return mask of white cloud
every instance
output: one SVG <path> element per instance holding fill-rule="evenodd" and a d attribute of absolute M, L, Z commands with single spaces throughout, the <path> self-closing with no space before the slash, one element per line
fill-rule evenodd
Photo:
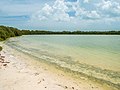
<path fill-rule="evenodd" d="M 34 18 L 36 18 L 34 17 L 39 18 L 36 20 L 48 20 L 63 21 L 71 21 L 71 20 L 79 18 L 80 19 L 96 19 L 100 18 L 100 16 L 97 11 L 94 10 L 90 11 L 85 10 L 85 8 L 82 8 L 79 3 L 80 3 L 79 0 L 76 2 L 66 2 L 63 0 L 56 0 L 53 5 L 49 6 L 51 5 L 45 4 L 45 6 L 43 8 L 34 15 L 33 14 Z M 73 17 L 72 17 L 66 12 L 71 12 L 69 11 L 73 11 L 75 12 L 75 16 Z"/>
<path fill-rule="evenodd" d="M 53 11 L 52 7 L 47 4 L 45 4 L 45 6 L 40 10 L 33 15 L 33 17 L 39 19 L 39 20 L 43 20 L 47 19 L 52 15 Z"/>
<path fill-rule="evenodd" d="M 98 4 L 97 5 L 98 8 L 101 13 L 104 17 L 114 17 L 119 16 L 120 18 L 120 3 L 110 0 L 105 1 L 107 0 L 105 0 L 101 0 L 103 1 Z"/>
<path fill-rule="evenodd" d="M 99 5 L 101 6 L 102 3 L 102 7 L 101 8 L 104 10 L 108 10 L 112 5 L 111 1 L 104 1 Z"/>
<path fill-rule="evenodd" d="M 70 21 L 74 19 L 99 19 L 103 17 L 104 18 L 120 16 L 120 4 L 118 2 L 114 2 L 110 0 L 102 0 L 98 2 L 99 1 L 93 2 L 95 3 L 91 5 L 95 5 L 97 7 L 93 9 L 95 10 L 91 10 L 87 9 L 86 11 L 85 7 L 80 5 L 80 1 L 78 0 L 75 2 L 71 2 L 63 0 L 57 0 L 55 1 L 54 1 L 53 5 L 51 5 L 45 4 L 43 8 L 33 15 L 34 19 L 36 16 L 37 20 L 48 20 L 63 21 Z M 67 12 L 71 12 L 71 11 L 75 13 L 75 14 L 76 15 L 71 17 Z M 85 0 L 82 2 L 87 3 L 91 0 Z"/>
<path fill-rule="evenodd" d="M 89 0 L 84 0 L 83 2 L 85 3 L 89 3 Z"/>
<path fill-rule="evenodd" d="M 96 12 L 98 11 L 92 11 L 87 14 L 88 18 L 95 19 L 101 18 L 100 17 L 100 15 Z"/>
<path fill-rule="evenodd" d="M 55 4 L 52 6 L 54 10 L 53 19 L 57 21 L 70 21 L 70 17 L 69 16 L 66 12 L 68 11 L 68 8 L 65 2 L 63 1 L 65 0 L 57 0 L 53 3 Z"/>
<path fill-rule="evenodd" d="M 89 3 L 90 0 L 84 0 L 84 4 L 83 1 L 77 0 L 76 2 L 72 2 L 64 0 L 57 0 L 50 4 L 45 4 L 44 7 L 37 11 L 32 17 L 32 21 L 33 23 L 36 22 L 38 26 L 40 23 L 40 25 L 45 27 L 46 25 L 46 23 L 49 28 L 57 27 L 56 28 L 60 27 L 59 28 L 63 26 L 65 28 L 69 28 L 71 25 L 71 28 L 74 24 L 74 28 L 80 28 L 78 27 L 86 28 L 84 27 L 91 28 L 95 28 L 93 27 L 100 28 L 101 28 L 101 25 L 103 26 L 108 28 L 109 25 L 111 25 L 112 27 L 111 23 L 114 22 L 114 24 L 116 20 L 119 19 L 120 15 L 120 3 L 116 2 L 114 2 L 111 0 L 95 0 L 91 1 L 94 3 L 87 4 L 85 3 Z M 68 12 L 72 13 L 73 11 L 75 15 L 71 16 L 70 16 Z M 81 5 L 81 1 L 83 4 L 85 5 Z M 90 7 L 85 7 L 87 5 Z M 100 26 L 94 26 L 96 25 L 100 25 Z M 114 18 L 119 17 L 116 19 Z M 68 25 L 68 27 L 65 26 Z M 53 26 L 51 25 L 54 24 Z M 112 17 L 112 21 L 111 19 Z M 119 22 L 118 20 L 117 22 Z M 109 21 L 109 24 L 108 23 Z M 88 27 L 89 26 L 91 27 Z"/>
<path fill-rule="evenodd" d="M 67 8 L 66 4 L 64 0 L 57 0 L 54 2 L 53 9 L 56 11 L 60 11 L 64 12 L 68 10 L 68 6 Z"/>
<path fill-rule="evenodd" d="M 71 18 L 69 16 L 66 12 L 67 12 L 68 8 L 65 2 L 63 1 L 65 0 L 56 0 L 53 5 L 54 6 L 51 6 L 47 4 L 45 4 L 45 6 L 35 14 L 33 16 L 34 18 L 38 18 L 40 20 L 47 20 L 50 19 L 48 20 L 62 21 L 70 21 Z"/>
<path fill-rule="evenodd" d="M 45 5 L 42 9 L 43 13 L 47 15 L 51 15 L 52 12 L 53 14 L 53 8 L 47 4 L 45 4 Z"/>
<path fill-rule="evenodd" d="M 98 12 L 94 10 L 92 11 L 88 11 L 83 8 L 78 8 L 76 11 L 76 16 L 80 18 L 81 19 L 99 19 L 101 17 L 98 13 Z"/>

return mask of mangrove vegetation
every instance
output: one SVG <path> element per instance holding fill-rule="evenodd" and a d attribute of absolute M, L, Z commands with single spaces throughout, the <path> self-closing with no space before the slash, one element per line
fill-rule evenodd
<path fill-rule="evenodd" d="M 23 35 L 40 35 L 51 34 L 49 35 L 56 34 L 60 35 L 63 34 L 68 34 L 81 35 L 120 35 L 120 31 L 52 31 L 38 30 L 30 30 L 32 31 L 28 30 L 23 30 L 21 31 Z"/>
<path fill-rule="evenodd" d="M 4 26 L 0 26 L 0 41 L 5 40 L 10 37 L 12 37 L 24 35 L 44 35 L 49 34 L 47 35 L 51 34 L 50 35 L 58 34 L 56 35 L 61 35 L 65 34 L 69 35 L 73 34 L 74 35 L 120 35 L 120 31 L 53 31 L 39 30 L 20 30 L 16 28 L 12 27 Z"/>
<path fill-rule="evenodd" d="M 0 41 L 5 40 L 10 37 L 21 36 L 22 34 L 22 32 L 18 29 L 13 27 L 1 26 L 0 27 Z"/>

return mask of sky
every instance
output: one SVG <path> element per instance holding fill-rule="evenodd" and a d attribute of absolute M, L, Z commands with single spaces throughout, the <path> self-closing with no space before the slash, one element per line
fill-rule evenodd
<path fill-rule="evenodd" d="M 120 0 L 0 0 L 0 25 L 3 25 L 16 27 L 20 29 L 40 30 L 47 30 L 60 31 L 67 30 L 71 31 L 78 30 L 84 30 L 95 31 L 100 30 L 98 31 L 109 30 L 120 30 Z"/>

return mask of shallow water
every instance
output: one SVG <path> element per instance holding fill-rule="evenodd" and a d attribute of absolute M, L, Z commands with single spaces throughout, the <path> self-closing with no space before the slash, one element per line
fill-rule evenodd
<path fill-rule="evenodd" d="M 23 36 L 9 39 L 6 43 L 8 45 L 14 48 L 22 51 L 29 54 L 51 63 L 53 63 L 61 67 L 70 69 L 70 70 L 82 73 L 88 76 L 91 76 L 104 81 L 109 82 L 113 84 L 117 85 L 118 88 L 120 88 L 120 36 L 112 36 L 94 35 L 50 35 L 26 35 L 28 36 Z"/>

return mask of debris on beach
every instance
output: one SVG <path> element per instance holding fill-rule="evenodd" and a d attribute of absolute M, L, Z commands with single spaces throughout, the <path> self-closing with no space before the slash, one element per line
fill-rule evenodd
<path fill-rule="evenodd" d="M 5 56 L 2 56 L 0 53 L 0 68 L 2 68 L 2 66 L 6 67 L 8 63 L 11 63 L 9 61 L 5 61 Z"/>

